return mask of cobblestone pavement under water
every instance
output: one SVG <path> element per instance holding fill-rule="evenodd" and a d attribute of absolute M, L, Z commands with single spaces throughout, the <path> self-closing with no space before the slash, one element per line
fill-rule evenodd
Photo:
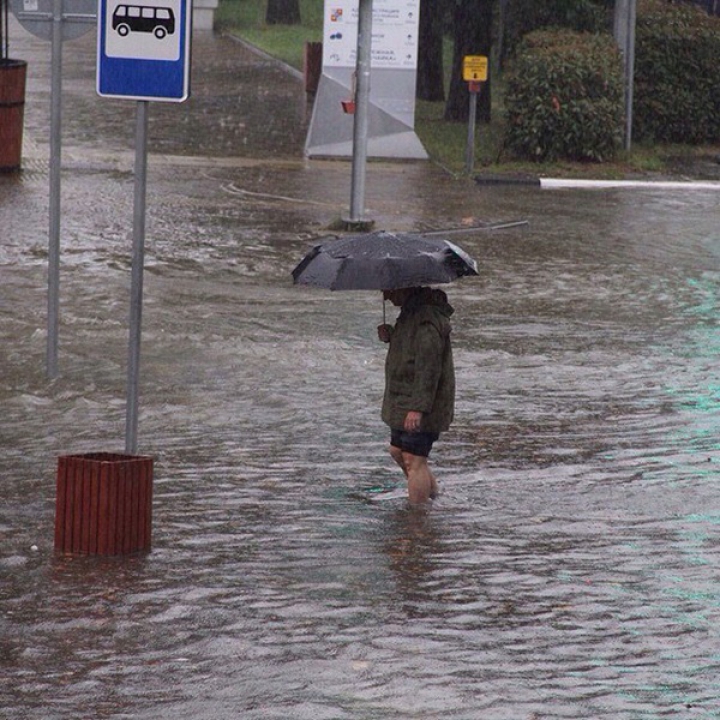
<path fill-rule="evenodd" d="M 718 443 L 718 305 L 720 211 L 714 191 L 568 190 L 476 186 L 427 163 L 368 166 L 368 211 L 384 229 L 425 230 L 523 219 L 528 226 L 454 236 L 480 262 L 481 276 L 450 285 L 459 394 L 456 423 L 432 453 L 443 494 L 427 512 L 408 509 L 398 473 L 386 453 L 387 432 L 379 420 L 384 351 L 374 337 L 383 312 L 379 293 L 329 293 L 291 287 L 289 271 L 349 201 L 350 165 L 301 159 L 308 110 L 300 82 L 257 59 L 231 40 L 206 37 L 195 44 L 195 97 L 183 108 L 152 106 L 139 446 L 156 461 L 152 553 L 116 558 L 59 556 L 53 552 L 54 472 L 60 454 L 123 450 L 132 191 L 132 114 L 130 106 L 93 96 L 92 39 L 66 44 L 60 376 L 51 382 L 44 375 L 47 242 L 47 46 L 25 37 L 18 46 L 30 62 L 26 171 L 0 180 L 0 714 L 3 720 L 134 718 L 146 720 L 534 719 L 672 720 L 720 717 L 720 625 Z"/>

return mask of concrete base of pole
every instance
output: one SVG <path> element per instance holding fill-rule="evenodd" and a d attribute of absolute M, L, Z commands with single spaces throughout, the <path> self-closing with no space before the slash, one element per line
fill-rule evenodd
<path fill-rule="evenodd" d="M 359 233 L 364 232 L 368 232 L 373 229 L 375 222 L 374 220 L 341 218 L 337 229 L 346 231 Z"/>

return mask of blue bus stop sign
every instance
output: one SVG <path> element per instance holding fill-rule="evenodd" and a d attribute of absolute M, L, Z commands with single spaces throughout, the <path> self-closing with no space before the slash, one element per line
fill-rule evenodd
<path fill-rule="evenodd" d="M 190 0 L 99 0 L 97 68 L 97 93 L 102 96 L 173 102 L 182 102 L 189 97 L 190 57 L 192 9 Z"/>

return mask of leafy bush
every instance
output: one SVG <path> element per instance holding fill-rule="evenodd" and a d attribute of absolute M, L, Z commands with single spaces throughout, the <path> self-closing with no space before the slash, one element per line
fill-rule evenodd
<path fill-rule="evenodd" d="M 525 37 L 511 66 L 507 77 L 506 106 L 508 125 L 505 143 L 507 148 L 520 157 L 540 161 L 561 159 L 602 161 L 612 159 L 622 140 L 623 122 L 623 68 L 620 53 L 611 35 L 582 33 L 566 30 L 533 32 Z"/>
<path fill-rule="evenodd" d="M 636 31 L 636 49 L 633 127 L 633 135 L 639 139 L 661 142 L 681 142 L 695 144 L 720 141 L 720 18 L 709 16 L 698 8 L 683 4 L 671 4 L 664 0 L 643 0 L 638 7 L 638 17 Z"/>

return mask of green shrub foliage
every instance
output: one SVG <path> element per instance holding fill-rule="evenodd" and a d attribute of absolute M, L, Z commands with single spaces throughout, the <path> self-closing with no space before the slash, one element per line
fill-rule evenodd
<path fill-rule="evenodd" d="M 508 118 L 506 147 L 519 157 L 539 161 L 564 159 L 602 161 L 612 159 L 621 143 L 623 135 L 623 69 L 621 56 L 612 37 L 606 34 L 579 33 L 567 30 L 533 32 L 525 37 L 510 68 L 507 79 L 506 107 Z"/>
<path fill-rule="evenodd" d="M 642 0 L 638 6 L 633 114 L 633 136 L 639 140 L 696 144 L 720 141 L 720 18 L 710 16 L 698 8 L 683 3 L 671 4 L 664 0 Z"/>

